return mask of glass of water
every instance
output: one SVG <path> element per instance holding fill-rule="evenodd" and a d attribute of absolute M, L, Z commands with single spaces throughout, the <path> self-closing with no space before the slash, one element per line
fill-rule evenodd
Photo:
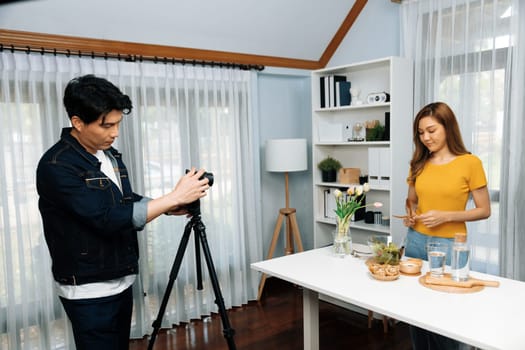
<path fill-rule="evenodd" d="M 435 277 L 440 278 L 444 276 L 446 256 L 448 249 L 448 245 L 443 242 L 429 242 L 426 247 L 428 256 L 428 261 L 429 269 L 431 277 Z"/>

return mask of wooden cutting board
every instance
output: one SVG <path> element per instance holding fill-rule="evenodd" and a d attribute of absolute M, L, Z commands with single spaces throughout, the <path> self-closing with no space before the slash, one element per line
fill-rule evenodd
<path fill-rule="evenodd" d="M 471 278 L 468 281 L 462 282 L 453 281 L 450 274 L 446 274 L 441 278 L 433 278 L 429 276 L 429 272 L 419 278 L 419 283 L 428 288 L 435 290 L 451 293 L 472 293 L 480 291 L 484 289 L 484 286 L 490 286 L 495 287 L 499 286 L 499 282 L 495 281 L 488 281 Z"/>

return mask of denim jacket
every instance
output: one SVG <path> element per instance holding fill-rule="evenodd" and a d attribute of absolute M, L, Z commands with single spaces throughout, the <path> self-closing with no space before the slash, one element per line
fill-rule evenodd
<path fill-rule="evenodd" d="M 37 170 L 37 189 L 39 196 L 39 208 L 42 218 L 45 238 L 52 258 L 52 269 L 55 280 L 62 284 L 76 285 L 104 281 L 138 273 L 138 253 L 137 228 L 132 220 L 134 204 L 143 198 L 132 192 L 127 170 L 121 159 L 121 154 L 111 147 L 110 152 L 117 161 L 122 191 L 100 170 L 100 164 L 97 158 L 85 150 L 77 140 L 70 135 L 71 128 L 63 128 L 60 140 L 45 153 L 40 160 Z"/>

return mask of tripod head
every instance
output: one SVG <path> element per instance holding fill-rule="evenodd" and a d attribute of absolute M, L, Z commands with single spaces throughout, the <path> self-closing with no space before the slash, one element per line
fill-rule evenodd
<path fill-rule="evenodd" d="M 193 202 L 186 205 L 185 207 L 190 215 L 193 217 L 200 216 L 201 213 L 200 208 L 200 199 L 197 199 L 197 200 Z M 208 184 L 211 188 L 214 182 L 214 177 L 213 173 L 209 172 L 205 172 L 199 179 L 200 180 L 207 178 L 208 180 Z M 185 173 L 187 173 L 191 170 L 187 169 L 186 169 Z"/>
<path fill-rule="evenodd" d="M 189 204 L 185 207 L 188 212 L 191 216 L 192 217 L 197 217 L 201 215 L 200 204 L 200 199 L 197 199 L 197 200 Z"/>

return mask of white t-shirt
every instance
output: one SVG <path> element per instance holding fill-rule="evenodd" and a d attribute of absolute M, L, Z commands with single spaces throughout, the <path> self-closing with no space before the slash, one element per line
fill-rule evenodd
<path fill-rule="evenodd" d="M 78 285 L 66 285 L 55 282 L 58 295 L 67 299 L 76 299 L 97 298 L 120 294 L 135 282 L 136 276 L 134 274 L 112 280 Z M 122 192 L 121 184 L 110 156 L 100 149 L 95 155 L 101 163 L 101 170 L 105 175 L 109 177 L 112 182 L 116 184 Z"/>

